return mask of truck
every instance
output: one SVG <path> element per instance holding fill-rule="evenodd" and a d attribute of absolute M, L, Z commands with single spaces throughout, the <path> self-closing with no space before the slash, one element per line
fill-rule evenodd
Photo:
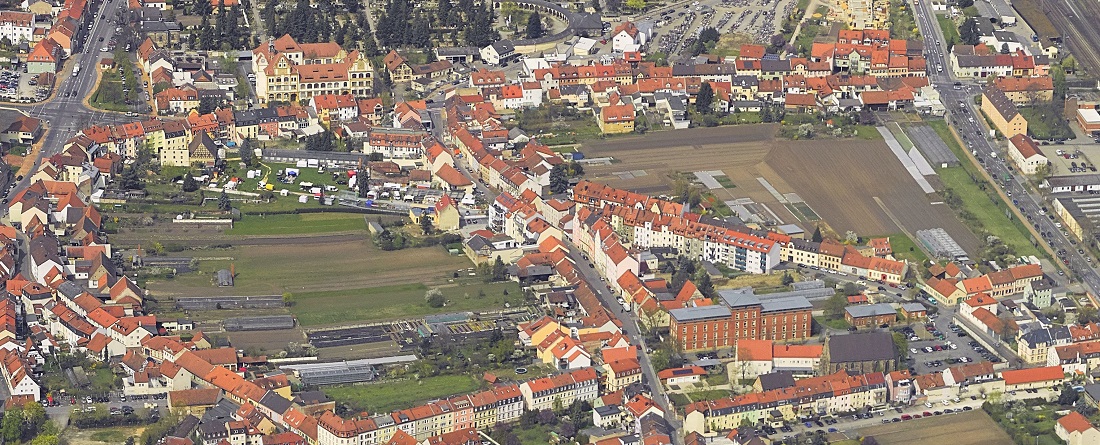
<path fill-rule="evenodd" d="M 1016 17 L 1011 15 L 1002 15 L 1000 18 L 1001 24 L 1004 26 L 1012 26 L 1016 24 Z"/>

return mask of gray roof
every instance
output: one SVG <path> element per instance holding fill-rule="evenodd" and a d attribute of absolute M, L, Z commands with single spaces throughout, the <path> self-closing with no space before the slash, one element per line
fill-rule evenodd
<path fill-rule="evenodd" d="M 1031 347 L 1035 347 L 1041 345 L 1049 345 L 1062 342 L 1067 342 L 1071 337 L 1068 327 L 1062 326 L 1056 326 L 1045 329 L 1037 329 L 1026 333 L 1021 336 L 1020 340 L 1026 342 Z"/>
<path fill-rule="evenodd" d="M 500 40 L 489 45 L 496 51 L 498 55 L 503 56 L 514 52 L 515 48 L 511 40 Z"/>
<path fill-rule="evenodd" d="M 1092 384 L 1084 385 L 1085 392 L 1092 400 L 1096 401 L 1100 401 L 1100 383 L 1094 383 Z"/>
<path fill-rule="evenodd" d="M 844 310 L 854 318 L 870 317 L 875 316 L 892 314 L 896 314 L 896 312 L 890 304 L 884 303 L 877 304 L 848 306 Z"/>
<path fill-rule="evenodd" d="M 1046 179 L 1046 181 L 1051 187 L 1068 186 L 1087 186 L 1100 185 L 1100 174 L 1088 174 L 1084 175 L 1067 175 L 1053 176 Z"/>
<path fill-rule="evenodd" d="M 791 286 L 794 290 L 825 289 L 825 281 L 818 279 L 814 280 L 797 282 L 792 283 Z"/>
<path fill-rule="evenodd" d="M 618 415 L 621 411 L 618 405 L 605 405 L 600 407 L 595 408 L 596 413 L 603 417 Z"/>
<path fill-rule="evenodd" d="M 799 296 L 792 296 L 780 298 L 768 298 L 761 301 L 762 313 L 779 312 L 802 309 L 811 309 L 812 305 L 805 297 Z"/>
<path fill-rule="evenodd" d="M 888 332 L 880 331 L 831 336 L 826 344 L 831 363 L 860 362 L 878 360 L 888 360 L 896 358 L 896 353 L 892 335 Z"/>
<path fill-rule="evenodd" d="M 777 371 L 764 374 L 758 376 L 763 392 L 775 389 L 793 387 L 795 383 L 795 380 L 792 373 L 788 371 Z"/>
<path fill-rule="evenodd" d="M 1015 104 L 1006 96 L 1002 90 L 994 86 L 988 86 L 984 92 L 985 100 L 989 100 L 990 102 L 1000 115 L 1007 121 L 1013 119 L 1019 112 Z"/>
<path fill-rule="evenodd" d="M 743 288 L 740 289 L 724 290 L 719 291 L 719 294 L 725 304 L 732 308 L 761 305 L 761 300 L 753 294 L 751 288 Z"/>
<path fill-rule="evenodd" d="M 731 316 L 731 311 L 726 307 L 718 305 L 711 306 L 689 307 L 670 310 L 670 315 L 679 322 L 702 320 L 710 319 L 727 318 Z"/>
<path fill-rule="evenodd" d="M 279 413 L 285 412 L 292 406 L 292 402 L 275 392 L 270 390 L 257 402 L 261 405 L 270 409 L 274 412 Z"/>
<path fill-rule="evenodd" d="M 924 311 L 928 309 L 922 304 L 917 302 L 911 302 L 909 303 L 904 303 L 901 305 L 901 309 L 906 312 L 913 313 L 911 312 Z"/>

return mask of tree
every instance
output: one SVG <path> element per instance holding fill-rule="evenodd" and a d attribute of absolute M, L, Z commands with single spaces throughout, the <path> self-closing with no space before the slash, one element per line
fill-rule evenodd
<path fill-rule="evenodd" d="M 491 268 L 491 281 L 502 281 L 506 279 L 507 272 L 506 267 L 502 260 L 500 256 L 497 256 Z"/>
<path fill-rule="evenodd" d="M 537 417 L 537 422 L 541 425 L 553 425 L 557 423 L 557 417 L 552 409 L 543 409 L 538 412 Z M 560 398 L 556 403 L 560 404 Z"/>
<path fill-rule="evenodd" d="M 238 149 L 242 163 L 244 163 L 246 167 L 250 167 L 253 165 L 254 157 L 254 153 L 251 147 L 251 143 L 249 138 L 245 138 L 241 143 Z"/>
<path fill-rule="evenodd" d="M 1071 405 L 1079 399 L 1079 393 L 1069 386 L 1064 386 L 1058 398 L 1058 404 L 1063 406 L 1067 406 Z"/>
<path fill-rule="evenodd" d="M 223 190 L 218 199 L 218 206 L 219 210 L 224 211 L 228 211 L 232 209 L 232 204 L 230 199 L 227 193 Z"/>
<path fill-rule="evenodd" d="M 445 304 L 445 298 L 442 293 L 438 288 L 434 288 L 427 291 L 425 295 L 425 300 L 429 307 L 436 308 L 442 308 Z"/>
<path fill-rule="evenodd" d="M 419 223 L 421 229 L 424 235 L 430 235 L 433 231 L 433 225 L 431 217 L 425 214 L 421 216 Z"/>
<path fill-rule="evenodd" d="M 626 7 L 636 10 L 641 10 L 645 8 L 647 3 L 646 0 L 627 0 L 625 3 Z"/>
<path fill-rule="evenodd" d="M 816 242 L 820 242 L 824 239 L 823 238 L 820 227 L 816 227 L 815 230 L 812 235 L 811 240 L 811 241 Z"/>
<path fill-rule="evenodd" d="M 360 198 L 366 198 L 370 190 L 369 181 L 370 177 L 369 168 L 362 167 L 356 171 L 355 179 L 357 187 L 357 196 Z"/>
<path fill-rule="evenodd" d="M 284 305 L 286 306 L 290 306 L 294 305 L 295 301 L 295 299 L 293 293 L 288 292 L 284 292 L 282 295 L 282 300 Z"/>
<path fill-rule="evenodd" d="M 844 309 L 847 305 L 847 298 L 843 293 L 838 292 L 827 299 L 824 306 L 824 310 L 827 317 L 834 319 L 842 318 L 843 316 Z"/>
<path fill-rule="evenodd" d="M 334 134 L 328 130 L 309 136 L 306 140 L 305 149 L 309 151 L 333 151 L 336 146 Z"/>
<path fill-rule="evenodd" d="M 37 435 L 30 443 L 30 445 L 59 445 L 59 439 L 57 435 Z"/>
<path fill-rule="evenodd" d="M 543 26 L 540 13 L 536 11 L 530 15 L 529 15 L 526 27 L 526 37 L 529 39 L 536 39 L 545 35 L 545 30 Z"/>
<path fill-rule="evenodd" d="M 695 105 L 697 112 L 704 114 L 709 114 L 713 113 L 713 106 L 714 92 L 709 82 L 703 82 L 696 96 L 696 101 Z"/>
<path fill-rule="evenodd" d="M 782 285 L 787 286 L 791 285 L 794 281 L 794 279 L 790 274 L 789 272 L 784 272 L 783 277 L 782 275 L 781 281 Z"/>
<path fill-rule="evenodd" d="M 568 180 L 566 176 L 565 168 L 561 165 L 556 165 L 551 169 L 549 176 L 549 186 L 552 193 L 558 194 L 567 192 L 569 187 Z"/>
<path fill-rule="evenodd" d="M 183 191 L 188 193 L 197 191 L 199 189 L 199 185 L 197 181 L 191 173 L 187 171 L 184 176 L 182 187 Z"/>
<path fill-rule="evenodd" d="M 1091 322 L 1095 322 L 1100 321 L 1100 317 L 1098 317 L 1098 309 L 1094 306 L 1088 305 L 1084 305 L 1080 307 L 1078 313 L 1077 322 L 1083 325 L 1087 324 Z"/>
<path fill-rule="evenodd" d="M 963 25 L 959 29 L 960 37 L 963 43 L 970 45 L 977 45 L 980 41 L 980 34 L 975 19 L 971 18 L 964 21 Z"/>
<path fill-rule="evenodd" d="M 718 294 L 710 277 L 705 271 L 697 278 L 696 283 L 697 288 L 702 295 L 708 298 L 717 298 Z"/>
<path fill-rule="evenodd" d="M 0 429 L 5 443 L 17 443 L 21 440 L 23 419 L 21 410 L 18 407 L 5 413 Z"/>
<path fill-rule="evenodd" d="M 214 96 L 206 96 L 201 98 L 199 102 L 198 109 L 199 114 L 209 114 L 214 112 L 218 107 L 222 105 L 222 101 L 220 97 Z"/>

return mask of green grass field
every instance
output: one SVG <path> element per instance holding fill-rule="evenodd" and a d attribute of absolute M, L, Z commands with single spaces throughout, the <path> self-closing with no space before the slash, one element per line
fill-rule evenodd
<path fill-rule="evenodd" d="M 870 125 L 856 125 L 855 127 L 858 139 L 869 140 L 883 140 L 882 135 L 878 132 L 874 126 Z"/>
<path fill-rule="evenodd" d="M 917 245 L 913 240 L 904 234 L 900 233 L 886 236 L 890 239 L 890 243 L 894 253 L 895 258 L 908 260 L 913 263 L 920 264 L 927 264 L 928 259 L 926 255 Z M 874 239 L 879 237 L 870 237 Z"/>
<path fill-rule="evenodd" d="M 961 42 L 957 27 L 951 19 L 942 14 L 936 14 L 936 18 L 943 33 L 944 41 L 949 44 Z"/>
<path fill-rule="evenodd" d="M 938 169 L 938 173 L 945 186 L 951 189 L 961 198 L 965 209 L 974 215 L 976 221 L 989 233 L 1000 237 L 1003 242 L 1014 248 L 1017 255 L 1043 255 L 1040 251 L 1031 244 L 1029 232 L 1014 217 L 1006 216 L 1007 205 L 992 189 L 996 186 L 985 181 L 986 191 L 982 190 L 971 178 L 973 176 L 984 182 L 977 169 L 968 159 L 944 121 L 930 121 L 929 125 L 937 132 L 962 162 L 960 166 Z"/>
<path fill-rule="evenodd" d="M 395 251 L 381 251 L 366 236 L 362 241 L 334 243 L 301 243 L 290 245 L 262 245 L 190 252 L 191 255 L 209 259 L 200 260 L 197 272 L 182 275 L 170 280 L 158 280 L 147 283 L 149 290 L 159 296 L 235 295 L 280 295 L 284 293 L 331 291 L 372 288 L 404 284 L 446 285 L 455 272 L 473 266 L 466 256 L 449 255 L 440 247 L 413 248 Z M 217 270 L 234 266 L 237 276 L 233 287 L 216 287 L 211 284 L 211 277 Z M 422 293 L 417 301 L 424 301 Z"/>
<path fill-rule="evenodd" d="M 449 375 L 382 383 L 359 385 L 342 385 L 323 388 L 324 392 L 338 403 L 348 404 L 354 411 L 379 412 L 390 412 L 394 410 L 410 408 L 421 402 L 476 391 L 481 385 L 472 377 L 461 375 L 453 376 Z"/>
<path fill-rule="evenodd" d="M 233 228 L 225 232 L 228 235 L 281 235 L 359 231 L 366 231 L 365 215 L 349 213 L 314 213 L 310 214 L 292 214 L 261 216 L 244 215 L 240 221 L 235 223 Z"/>
<path fill-rule="evenodd" d="M 439 308 L 430 308 L 424 300 L 429 287 L 419 283 L 406 284 L 359 289 L 293 293 L 294 304 L 290 309 L 302 326 L 326 325 L 352 321 L 361 322 L 419 317 L 432 314 L 504 308 L 506 303 L 513 307 L 522 303 L 524 298 L 517 283 L 510 282 L 488 283 L 468 282 L 440 287 L 447 300 L 446 306 Z"/>

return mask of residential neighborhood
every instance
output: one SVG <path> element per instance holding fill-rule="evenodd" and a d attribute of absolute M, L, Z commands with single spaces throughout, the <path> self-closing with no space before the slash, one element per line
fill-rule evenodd
<path fill-rule="evenodd" d="M 994 1 L 696 1 L 658 2 L 309 1 L 36 0 L 0 6 L 0 177 L 5 183 L 0 220 L 0 384 L 2 444 L 123 443 L 201 445 L 660 445 L 1093 443 L 1100 440 L 1100 250 L 1096 230 L 1100 125 L 1099 58 L 1074 13 Z M 1100 18 L 1095 8 L 1070 0 L 1067 9 Z"/>

